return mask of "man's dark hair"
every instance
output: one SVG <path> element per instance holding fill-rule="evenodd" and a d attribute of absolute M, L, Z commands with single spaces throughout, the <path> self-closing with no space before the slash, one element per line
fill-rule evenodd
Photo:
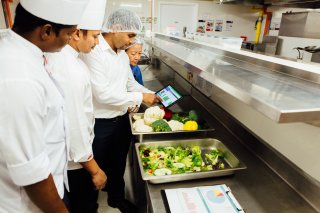
<path fill-rule="evenodd" d="M 82 29 L 81 30 L 82 32 L 84 37 L 86 37 L 87 36 L 88 30 Z"/>
<path fill-rule="evenodd" d="M 14 21 L 14 24 L 12 29 L 19 34 L 23 34 L 31 32 L 38 27 L 48 24 L 50 24 L 52 27 L 56 35 L 58 36 L 61 29 L 73 27 L 75 25 L 66 25 L 54 23 L 37 17 L 30 13 L 22 7 L 20 3 L 19 3 L 16 8 L 16 13 Z"/>

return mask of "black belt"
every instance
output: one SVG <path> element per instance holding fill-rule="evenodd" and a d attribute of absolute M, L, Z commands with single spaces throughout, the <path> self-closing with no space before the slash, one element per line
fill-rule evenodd
<path fill-rule="evenodd" d="M 112 118 L 96 118 L 99 120 L 112 122 L 116 122 L 123 118 L 124 117 L 128 115 L 128 113 L 124 113 L 126 114 L 122 115 Z"/>

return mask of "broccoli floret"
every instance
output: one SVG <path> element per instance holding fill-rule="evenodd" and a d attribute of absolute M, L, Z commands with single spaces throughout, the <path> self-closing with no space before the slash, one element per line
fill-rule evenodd
<path fill-rule="evenodd" d="M 181 115 L 178 113 L 174 113 L 171 118 L 171 120 L 175 120 L 181 122 L 181 123 L 185 123 L 190 120 L 189 117 L 190 116 L 185 116 Z"/>
<path fill-rule="evenodd" d="M 179 121 L 180 119 L 180 117 L 178 113 L 174 113 L 171 118 L 171 120 L 174 120 Z"/>
<path fill-rule="evenodd" d="M 198 115 L 195 110 L 191 110 L 190 109 L 188 118 L 193 121 L 198 121 Z"/>
<path fill-rule="evenodd" d="M 167 122 L 162 119 L 161 120 L 157 120 L 152 123 L 151 126 L 154 132 L 167 132 L 172 131 L 170 127 Z"/>

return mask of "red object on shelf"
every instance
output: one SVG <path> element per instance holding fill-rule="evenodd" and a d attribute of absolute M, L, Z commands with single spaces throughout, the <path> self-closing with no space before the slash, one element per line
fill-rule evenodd
<path fill-rule="evenodd" d="M 243 39 L 243 42 L 246 42 L 247 40 L 247 36 L 241 36 L 239 37 Z"/>
<path fill-rule="evenodd" d="M 173 114 L 171 110 L 163 107 L 160 109 L 163 110 L 165 112 L 164 119 L 169 120 L 171 119 L 172 115 Z"/>

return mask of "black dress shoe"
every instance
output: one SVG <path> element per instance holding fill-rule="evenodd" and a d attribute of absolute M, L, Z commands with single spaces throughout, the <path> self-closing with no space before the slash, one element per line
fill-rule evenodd
<path fill-rule="evenodd" d="M 123 213 L 137 213 L 138 211 L 137 207 L 132 203 L 129 201 L 125 199 L 121 199 L 123 200 L 115 201 L 108 201 L 108 204 L 110 207 L 117 208 Z"/>

